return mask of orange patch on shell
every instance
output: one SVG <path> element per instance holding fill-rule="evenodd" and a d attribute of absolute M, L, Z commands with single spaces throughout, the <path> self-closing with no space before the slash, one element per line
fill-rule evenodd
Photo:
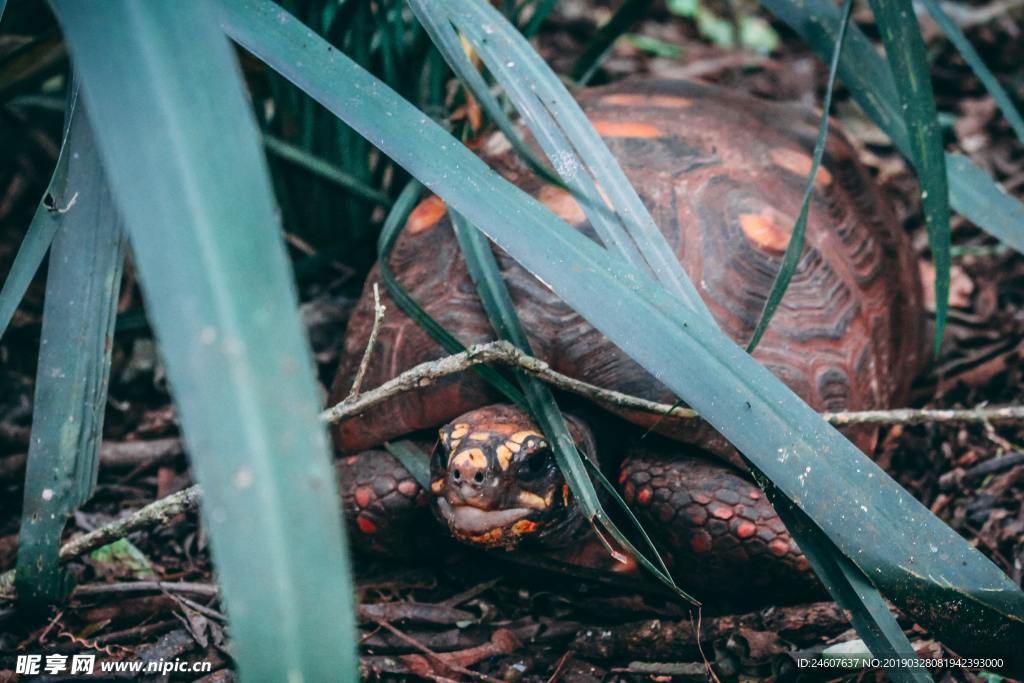
<path fill-rule="evenodd" d="M 579 224 L 586 220 L 586 215 L 572 194 L 566 190 L 552 185 L 544 185 L 538 193 L 537 199 L 555 214 L 571 225 Z"/>
<path fill-rule="evenodd" d="M 665 108 L 680 108 L 687 107 L 692 104 L 692 100 L 683 97 L 664 95 L 649 95 L 626 93 L 620 93 L 603 97 L 601 102 L 605 104 L 624 106 L 652 107 Z"/>
<path fill-rule="evenodd" d="M 788 148 L 781 147 L 770 150 L 770 157 L 775 164 L 798 176 L 806 178 L 810 173 L 813 163 L 812 157 L 802 152 Z M 819 187 L 825 187 L 831 184 L 832 180 L 831 174 L 823 165 L 819 165 L 815 178 L 815 185 Z"/>
<path fill-rule="evenodd" d="M 603 137 L 610 138 L 655 138 L 664 136 L 663 131 L 653 125 L 641 122 L 626 122 L 603 120 L 591 120 L 594 129 Z"/>
<path fill-rule="evenodd" d="M 711 512 L 712 516 L 718 519 L 725 520 L 731 519 L 734 515 L 734 511 L 730 508 L 726 506 L 716 506 Z"/>
<path fill-rule="evenodd" d="M 739 218 L 741 227 L 748 240 L 758 247 L 773 252 L 784 252 L 788 244 L 790 236 L 790 230 L 783 227 L 777 219 L 774 211 L 766 209 L 759 213 L 753 213 L 741 214 Z"/>
<path fill-rule="evenodd" d="M 410 215 L 406 225 L 406 230 L 411 234 L 417 234 L 434 227 L 445 214 L 447 210 L 447 206 L 443 199 L 435 195 L 431 195 L 422 201 L 413 211 Z"/>

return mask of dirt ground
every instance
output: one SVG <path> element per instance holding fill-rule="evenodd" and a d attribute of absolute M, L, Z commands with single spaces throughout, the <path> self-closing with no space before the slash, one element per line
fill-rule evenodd
<path fill-rule="evenodd" d="M 616 587 L 515 564 L 506 556 L 482 557 L 454 547 L 416 564 L 361 560 L 357 568 L 365 675 L 391 680 L 417 672 L 431 678 L 525 681 L 654 680 L 704 680 L 710 662 L 721 679 L 796 678 L 795 659 L 854 636 L 842 614 L 827 602 L 728 616 L 705 613 L 699 618 L 653 591 Z M 225 617 L 219 610 L 205 534 L 193 513 L 151 530 L 134 533 L 116 549 L 71 563 L 80 584 L 70 601 L 33 622 L 0 605 L 0 681 L 13 680 L 11 652 L 17 649 L 69 653 L 94 650 L 104 657 L 206 659 L 217 670 L 203 681 L 233 681 Z M 876 458 L 903 486 L 1020 584 L 1024 575 L 1024 428 L 941 425 L 887 428 Z M 1024 403 L 1024 259 L 959 217 L 954 219 L 951 312 L 942 352 L 916 384 L 912 406 L 955 407 Z M 192 484 L 178 438 L 178 427 L 130 266 L 124 283 L 111 382 L 104 461 L 95 497 L 68 523 L 68 536 L 91 529 Z M 620 40 L 599 78 L 606 81 L 638 72 L 704 79 L 773 99 L 820 104 L 826 69 L 792 34 L 774 23 L 782 42 L 770 55 L 709 44 L 692 25 L 658 4 L 633 33 L 678 47 L 678 57 L 656 56 L 640 41 Z M 1024 198 L 1024 149 L 956 51 L 927 24 L 938 106 L 946 116 L 948 149 L 963 152 L 1018 198 Z M 38 278 L 0 347 L 0 571 L 13 568 L 44 282 Z M 6 273 L 50 172 L 57 148 L 60 112 L 48 112 L 31 121 L 4 114 L 24 140 L 15 152 L 0 159 L 0 273 Z M 882 135 L 858 111 L 840 87 L 833 112 L 892 201 L 919 254 L 926 284 L 931 273 L 915 178 Z M 1020 105 L 1024 100 L 1024 12 L 995 3 L 960 7 L 968 35 Z M 324 382 L 329 380 L 361 275 L 356 273 L 335 282 L 303 285 L 304 312 Z M 564 73 L 607 10 L 602 3 L 563 2 L 541 35 L 540 46 L 556 70 Z M 939 655 L 943 649 L 909 621 L 907 631 L 924 652 Z M 126 584 L 154 580 L 187 582 L 186 590 L 168 592 Z M 975 673 L 934 671 L 936 680 L 981 680 Z M 851 672 L 847 680 L 879 680 L 879 672 Z M 870 17 L 864 9 L 854 17 L 871 33 Z"/>

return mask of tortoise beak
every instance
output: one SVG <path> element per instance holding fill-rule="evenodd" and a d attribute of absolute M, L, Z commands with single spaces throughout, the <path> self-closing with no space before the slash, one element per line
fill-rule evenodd
<path fill-rule="evenodd" d="M 517 508 L 494 510 L 485 510 L 471 505 L 461 504 L 452 504 L 444 498 L 437 498 L 437 506 L 441 515 L 451 528 L 470 534 L 479 534 L 510 525 L 529 515 L 533 511 L 526 508 Z"/>

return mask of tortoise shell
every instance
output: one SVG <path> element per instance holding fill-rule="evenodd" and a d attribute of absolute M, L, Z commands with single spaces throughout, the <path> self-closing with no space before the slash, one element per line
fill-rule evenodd
<path fill-rule="evenodd" d="M 749 341 L 777 271 L 801 203 L 820 114 L 803 108 L 764 101 L 703 84 L 657 80 L 631 80 L 578 93 L 580 104 L 621 165 L 721 327 L 740 345 Z M 909 242 L 891 210 L 841 134 L 831 134 L 813 189 L 803 255 L 779 309 L 753 355 L 818 411 L 881 409 L 902 402 L 923 356 L 923 313 L 919 275 Z M 597 385 L 665 403 L 676 400 L 670 392 L 501 250 L 494 248 L 499 264 L 535 353 L 558 371 Z M 412 213 L 390 256 L 390 265 L 402 285 L 421 306 L 468 347 L 495 337 L 469 277 L 441 199 L 430 195 Z M 393 398 L 335 426 L 333 435 L 340 451 L 355 452 L 417 430 L 435 426 L 496 398 L 477 374 L 468 371 Z M 383 294 L 387 310 L 363 385 L 371 388 L 422 362 L 444 357 L 445 351 Z M 570 225 L 594 235 L 582 210 L 569 194 L 531 174 L 502 135 L 494 135 L 481 146 L 481 155 L 508 179 L 537 198 Z M 367 342 L 373 319 L 372 286 L 380 278 L 375 266 L 349 324 L 342 362 L 331 393 L 335 402 L 346 396 Z M 650 415 L 626 413 L 628 419 L 727 457 L 729 446 L 705 422 L 657 420 Z M 849 435 L 865 450 L 873 449 L 874 431 L 863 430 Z"/>

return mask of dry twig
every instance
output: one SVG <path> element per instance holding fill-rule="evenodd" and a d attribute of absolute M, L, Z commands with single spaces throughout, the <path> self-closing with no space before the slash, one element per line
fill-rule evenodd
<path fill-rule="evenodd" d="M 378 283 L 373 283 L 374 305 L 374 319 L 369 338 L 352 385 L 349 393 L 345 400 L 351 400 L 358 396 L 372 355 L 384 316 L 386 309 L 380 302 L 379 290 Z"/>
<path fill-rule="evenodd" d="M 526 372 L 554 386 L 608 405 L 683 419 L 699 419 L 694 410 L 656 402 L 589 384 L 557 372 L 545 362 L 525 354 L 505 340 L 470 347 L 467 351 L 417 365 L 375 388 L 348 398 L 322 412 L 320 416 L 325 423 L 332 424 L 356 415 L 398 394 L 429 385 L 440 378 L 461 372 L 482 363 L 500 363 Z M 822 417 L 834 425 L 877 424 L 974 423 L 985 425 L 1003 422 L 1024 422 L 1024 406 L 986 407 L 969 409 L 901 409 L 823 413 Z M 145 506 L 135 513 L 70 541 L 61 548 L 60 559 L 64 562 L 114 541 L 134 531 L 166 522 L 177 515 L 197 509 L 201 494 L 197 485 Z M 13 570 L 0 575 L 0 595 L 13 592 Z"/>
<path fill-rule="evenodd" d="M 481 364 L 496 363 L 519 369 L 558 388 L 607 405 L 681 419 L 700 419 L 694 410 L 649 400 L 586 383 L 553 370 L 546 362 L 526 354 L 505 340 L 470 347 L 467 351 L 417 365 L 375 388 L 341 402 L 320 414 L 327 423 L 334 423 L 358 414 L 379 403 L 399 394 L 429 385 L 441 378 L 464 371 Z M 833 412 L 823 413 L 822 417 L 835 426 L 874 424 L 972 423 L 1024 422 L 1024 406 L 1007 406 L 964 409 L 907 409 Z"/>

